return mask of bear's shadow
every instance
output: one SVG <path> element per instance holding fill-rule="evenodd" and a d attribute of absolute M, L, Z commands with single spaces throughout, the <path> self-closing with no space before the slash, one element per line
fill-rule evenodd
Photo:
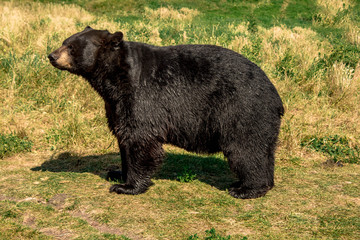
<path fill-rule="evenodd" d="M 222 157 L 212 156 L 205 156 L 186 154 L 167 153 L 164 162 L 152 179 L 164 179 L 183 182 L 191 181 L 195 179 L 215 187 L 220 190 L 224 190 L 229 187 L 230 184 L 236 180 L 230 170 L 227 162 Z M 64 152 L 59 154 L 55 154 L 48 160 L 41 164 L 41 165 L 30 170 L 37 171 L 64 172 L 91 173 L 106 179 L 108 171 L 120 170 L 121 163 L 120 154 L 114 153 L 99 155 L 79 156 L 70 152 Z"/>

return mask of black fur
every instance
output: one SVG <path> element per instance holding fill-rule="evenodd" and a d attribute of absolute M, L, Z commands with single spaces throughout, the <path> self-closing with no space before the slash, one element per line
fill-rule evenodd
<path fill-rule="evenodd" d="M 104 99 L 109 127 L 118 140 L 122 161 L 122 172 L 125 183 L 113 185 L 109 190 L 121 194 L 139 194 L 145 192 L 152 183 L 150 177 L 162 162 L 164 155 L 162 144 L 169 143 L 197 153 L 213 153 L 222 151 L 228 160 L 231 169 L 237 176 L 239 181 L 233 184 L 229 190 L 230 195 L 239 198 L 254 198 L 262 196 L 274 186 L 274 153 L 279 132 L 281 117 L 284 113 L 282 102 L 275 88 L 261 69 L 240 54 L 217 46 L 205 45 L 187 45 L 158 47 L 136 42 L 123 41 L 121 32 L 111 34 L 107 31 L 94 30 L 89 27 L 65 40 L 63 45 L 68 48 L 71 65 L 65 68 L 57 65 L 58 50 L 48 56 L 55 67 L 83 76 Z"/>

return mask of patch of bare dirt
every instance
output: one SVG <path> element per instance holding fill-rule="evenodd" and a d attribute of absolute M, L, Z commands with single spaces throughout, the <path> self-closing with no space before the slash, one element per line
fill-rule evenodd
<path fill-rule="evenodd" d="M 106 233 L 118 235 L 123 235 L 130 238 L 134 240 L 152 240 L 155 238 L 151 237 L 142 237 L 144 236 L 139 237 L 140 233 L 132 233 L 127 231 L 123 231 L 119 229 L 110 227 L 106 225 L 100 223 L 94 220 L 86 213 L 81 211 L 77 211 L 72 214 L 75 218 L 76 217 L 80 218 L 85 221 L 91 226 L 99 231 L 103 233 Z"/>
<path fill-rule="evenodd" d="M 32 202 L 41 203 L 45 203 L 45 201 L 41 199 L 34 197 L 27 197 L 23 199 L 20 199 L 13 197 L 0 194 L 0 201 L 4 201 L 8 200 L 6 201 L 22 202 Z"/>
<path fill-rule="evenodd" d="M 68 230 L 55 228 L 44 228 L 42 229 L 37 229 L 41 232 L 46 235 L 54 237 L 55 239 L 64 240 L 70 239 L 74 239 L 76 236 L 75 234 Z"/>
<path fill-rule="evenodd" d="M 67 194 L 56 194 L 58 195 L 54 195 L 51 199 L 48 200 L 48 204 L 54 207 L 55 209 L 60 210 L 64 208 L 66 203 L 66 199 L 70 198 L 71 196 Z"/>
<path fill-rule="evenodd" d="M 0 196 L 0 201 L 7 201 L 5 200 L 12 201 L 19 201 L 17 199 L 9 196 L 1 195 Z"/>
<path fill-rule="evenodd" d="M 36 223 L 36 217 L 30 213 L 25 213 L 23 219 L 23 225 L 24 225 L 33 229 L 35 229 L 39 231 L 48 236 L 54 237 L 55 239 L 64 240 L 69 239 L 73 239 L 77 236 L 74 233 L 68 230 L 55 228 L 37 228 Z"/>

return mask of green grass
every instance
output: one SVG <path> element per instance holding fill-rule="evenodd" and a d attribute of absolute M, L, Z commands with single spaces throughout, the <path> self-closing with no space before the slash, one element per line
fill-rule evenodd
<path fill-rule="evenodd" d="M 216 230 L 213 228 L 209 230 L 204 231 L 209 235 L 202 239 L 204 239 L 205 240 L 229 240 L 231 239 L 231 235 L 224 237 L 216 233 Z M 195 235 L 191 235 L 188 239 L 189 240 L 200 240 L 200 239 L 196 233 Z M 243 240 L 245 240 L 248 238 L 244 237 Z"/>
<path fill-rule="evenodd" d="M 229 239 L 332 239 L 359 239 L 359 157 L 360 135 L 359 109 L 360 93 L 360 0 L 350 1 L 349 8 L 340 10 L 333 15 L 316 1 L 278 0 L 274 1 L 256 0 L 209 1 L 169 0 L 86 1 L 82 0 L 54 1 L 41 0 L 37 1 L 0 1 L 0 105 L 0 239 Z M 159 45 L 190 44 L 216 44 L 239 52 L 259 65 L 266 73 L 279 91 L 286 109 L 281 128 L 275 166 L 275 187 L 263 198 L 245 201 L 232 198 L 226 191 L 235 179 L 223 154 L 199 155 L 166 145 L 167 159 L 153 178 L 155 184 L 144 194 L 137 196 L 112 195 L 107 191 L 112 183 L 106 180 L 107 171 L 120 168 L 121 161 L 114 137 L 108 132 L 103 101 L 83 79 L 55 69 L 48 63 L 47 54 L 59 47 L 64 39 L 88 25 L 113 32 L 122 30 L 127 40 Z M 339 0 L 326 1 L 326 7 L 334 7 Z M 328 164 L 329 160 L 343 164 Z"/>
<path fill-rule="evenodd" d="M 319 138 L 315 136 L 309 136 L 303 139 L 300 146 L 305 146 L 316 151 L 324 153 L 330 156 L 331 160 L 335 162 L 340 162 L 338 161 L 349 163 L 359 163 L 360 159 L 360 147 L 356 146 L 353 147 L 349 146 L 349 140 L 345 137 L 341 137 L 337 135 L 324 137 Z"/>
<path fill-rule="evenodd" d="M 279 163 L 276 169 L 276 186 L 266 197 L 254 200 L 245 201 L 234 199 L 227 194 L 225 186 L 219 185 L 225 175 L 220 172 L 216 175 L 210 175 L 216 172 L 223 161 L 220 157 L 213 160 L 217 165 L 208 164 L 207 169 L 197 172 L 198 179 L 188 183 L 183 183 L 175 180 L 177 172 L 175 159 L 181 158 L 180 154 L 169 155 L 163 167 L 154 180 L 155 184 L 147 193 L 137 196 L 114 195 L 107 192 L 110 184 L 105 178 L 108 167 L 120 163 L 118 154 L 83 156 L 68 153 L 52 156 L 21 155 L 0 170 L 0 188 L 8 190 L 0 195 L 1 210 L 0 215 L 1 221 L 12 226 L 25 226 L 16 233 L 2 226 L 6 233 L 13 237 L 29 234 L 31 229 L 37 229 L 38 233 L 53 236 L 57 234 L 67 234 L 73 238 L 86 239 L 90 236 L 105 240 L 104 234 L 110 234 L 114 237 L 124 235 L 133 240 L 138 236 L 154 236 L 158 239 L 168 238 L 179 239 L 186 239 L 191 236 L 206 240 L 210 233 L 204 231 L 214 228 L 217 235 L 224 237 L 230 235 L 231 239 L 256 238 L 284 238 L 288 239 L 342 237 L 356 239 L 359 221 L 356 214 L 358 194 L 358 165 L 346 165 L 342 168 L 328 169 L 313 163 L 312 167 L 305 167 L 301 161 L 284 163 Z M 186 155 L 187 160 L 200 166 L 205 164 L 198 156 Z M 175 150 L 167 149 L 171 153 Z"/>
<path fill-rule="evenodd" d="M 1 134 L 0 132 L 0 159 L 5 158 L 3 157 L 9 156 L 16 153 L 27 151 L 31 151 L 32 146 L 32 142 L 28 140 L 26 136 L 20 136 L 17 134 L 12 133 L 10 134 Z"/>

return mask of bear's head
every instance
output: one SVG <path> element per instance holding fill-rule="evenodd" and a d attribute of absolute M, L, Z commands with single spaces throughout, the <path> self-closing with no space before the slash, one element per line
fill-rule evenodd
<path fill-rule="evenodd" d="M 88 26 L 82 31 L 71 36 L 65 40 L 60 48 L 49 54 L 48 58 L 53 66 L 61 70 L 66 70 L 72 73 L 80 75 L 85 75 L 93 72 L 98 62 L 102 60 L 99 56 L 100 52 L 108 51 L 113 52 L 119 48 L 123 41 L 123 34 L 119 32 L 112 34 L 106 30 L 95 30 Z"/>

